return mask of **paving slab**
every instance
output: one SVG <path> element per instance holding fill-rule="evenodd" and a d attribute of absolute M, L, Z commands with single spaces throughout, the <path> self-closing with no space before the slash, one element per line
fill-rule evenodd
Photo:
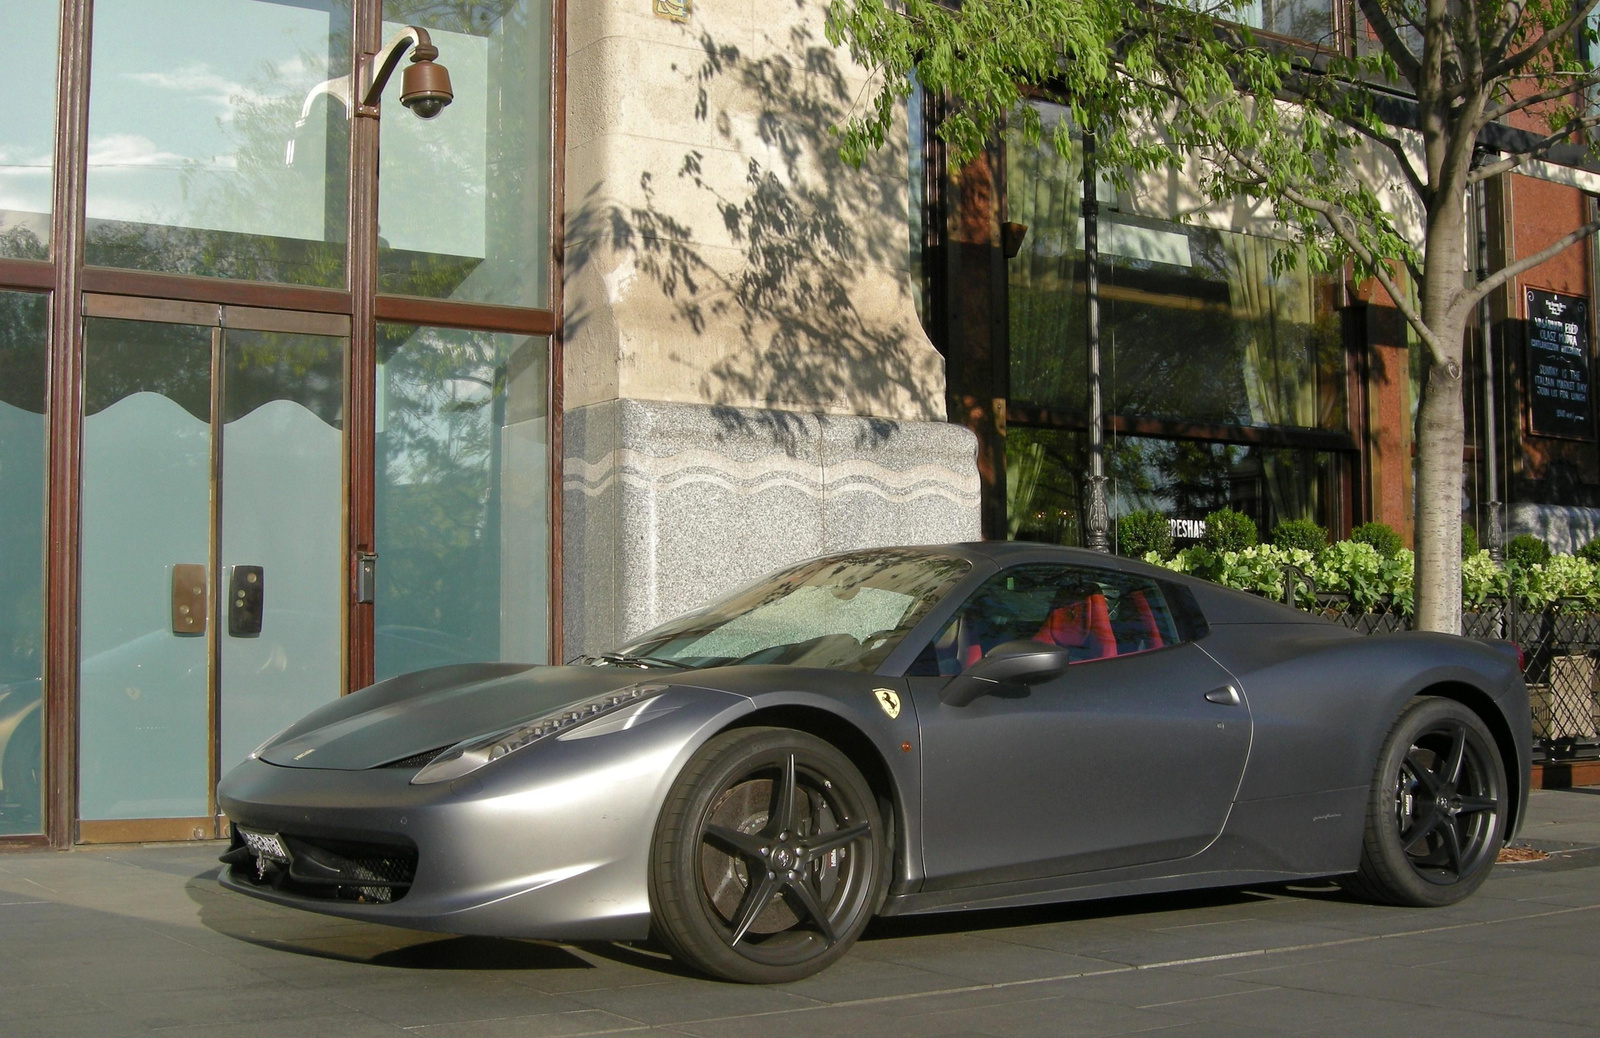
<path fill-rule="evenodd" d="M 1169 1038 L 1276 1035 L 1596 1035 L 1600 1027 L 1600 790 L 1533 792 L 1523 840 L 1552 853 L 1545 861 L 1499 866 L 1481 891 L 1457 907 L 1428 911 L 1366 905 L 1326 882 L 1190 893 L 1022 909 L 883 920 L 833 969 L 797 984 L 760 988 L 717 983 L 692 975 L 651 944 L 566 944 L 419 933 L 312 915 L 234 895 L 217 885 L 216 844 L 186 844 L 0 854 L 0 1036 L 243 1036 L 549 1038 L 619 1035 L 677 1038 L 742 1038 L 751 1033 L 819 1033 L 914 1038 L 1153 1035 Z"/>

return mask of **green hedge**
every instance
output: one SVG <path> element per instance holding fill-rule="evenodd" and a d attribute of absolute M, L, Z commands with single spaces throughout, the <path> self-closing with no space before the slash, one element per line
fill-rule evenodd
<path fill-rule="evenodd" d="M 1349 540 L 1332 543 L 1319 551 L 1260 544 L 1237 551 L 1214 551 L 1202 545 L 1185 548 L 1168 559 L 1152 552 L 1143 561 L 1236 588 L 1282 599 L 1286 564 L 1297 567 L 1314 581 L 1316 591 L 1347 594 L 1356 606 L 1369 611 L 1385 602 L 1405 615 L 1411 615 L 1414 607 L 1414 557 L 1410 550 L 1398 549 L 1388 558 L 1370 543 Z M 1463 559 L 1463 606 L 1471 610 L 1491 599 L 1514 594 L 1523 608 L 1544 609 L 1558 604 L 1570 611 L 1600 611 L 1600 565 L 1583 557 L 1563 553 L 1552 555 L 1544 562 L 1497 564 L 1481 549 Z M 1314 604 L 1304 584 L 1297 585 L 1296 594 L 1302 607 Z"/>

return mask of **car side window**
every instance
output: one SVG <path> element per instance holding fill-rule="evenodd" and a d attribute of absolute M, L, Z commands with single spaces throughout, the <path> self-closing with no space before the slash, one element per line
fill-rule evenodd
<path fill-rule="evenodd" d="M 1197 637 L 1197 613 L 1189 596 L 1178 587 L 1148 577 L 1092 567 L 1048 564 L 1032 564 L 1007 568 L 979 586 L 906 672 L 918 676 L 957 675 L 996 646 L 1009 641 L 1030 640 L 1066 648 L 1075 663 L 1161 649 Z"/>

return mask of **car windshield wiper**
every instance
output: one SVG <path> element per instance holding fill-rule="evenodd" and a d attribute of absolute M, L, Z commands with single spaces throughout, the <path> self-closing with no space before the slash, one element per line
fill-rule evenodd
<path fill-rule="evenodd" d="M 677 661 L 643 655 L 637 655 L 618 652 L 602 652 L 588 658 L 611 664 L 629 666 L 638 666 L 643 668 L 658 667 L 677 669 L 683 669 L 686 665 Z"/>

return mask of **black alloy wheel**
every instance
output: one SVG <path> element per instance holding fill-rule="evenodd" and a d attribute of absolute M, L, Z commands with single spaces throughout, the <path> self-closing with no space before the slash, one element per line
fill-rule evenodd
<path fill-rule="evenodd" d="M 1371 792 L 1360 871 L 1346 879 L 1351 891 L 1380 902 L 1425 907 L 1449 905 L 1469 896 L 1486 879 L 1504 842 L 1508 797 L 1504 763 L 1492 736 L 1475 712 L 1453 700 L 1425 697 L 1415 700 L 1399 717 L 1381 752 Z"/>
<path fill-rule="evenodd" d="M 683 770 L 664 804 L 652 847 L 650 887 L 654 930 L 676 957 L 699 970 L 724 979 L 755 983 L 785 982 L 811 975 L 837 960 L 860 935 L 880 902 L 888 878 L 887 843 L 877 798 L 857 768 L 833 745 L 802 732 L 772 727 L 731 730 L 709 741 Z"/>

